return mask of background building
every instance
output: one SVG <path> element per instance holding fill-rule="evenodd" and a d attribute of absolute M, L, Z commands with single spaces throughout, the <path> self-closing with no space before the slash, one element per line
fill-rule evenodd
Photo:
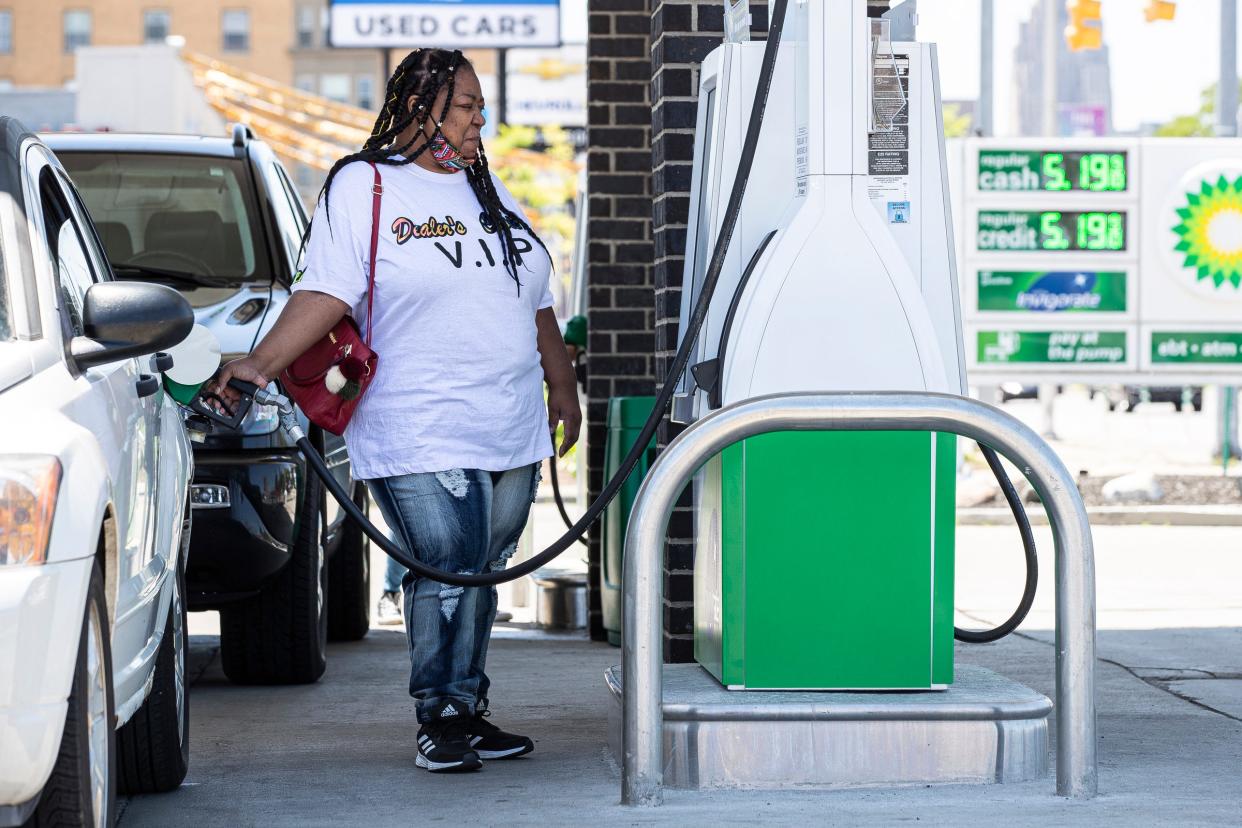
<path fill-rule="evenodd" d="M 1033 7 L 1029 19 L 1020 25 L 1021 32 L 1015 56 L 1012 100 L 1016 110 L 1017 135 L 1034 136 L 1043 134 L 1042 116 L 1044 95 L 1042 70 L 1044 1 L 1055 3 L 1058 19 L 1055 36 L 1058 51 L 1057 66 L 1058 135 L 1103 135 L 1112 133 L 1109 46 L 1094 50 L 1071 51 L 1062 34 L 1068 22 L 1068 14 L 1063 0 L 1043 0 Z"/>
<path fill-rule="evenodd" d="M 57 87 L 72 84 L 76 73 L 74 53 L 79 46 L 128 46 L 162 42 L 170 35 L 183 36 L 187 47 L 281 82 L 292 82 L 293 0 L 147 0 L 131 2 L 64 0 L 10 0 L 10 4 L 0 9 L 0 85 L 12 87 Z"/>

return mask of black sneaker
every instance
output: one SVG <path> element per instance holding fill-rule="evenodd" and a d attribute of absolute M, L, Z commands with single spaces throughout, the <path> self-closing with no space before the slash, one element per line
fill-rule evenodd
<path fill-rule="evenodd" d="M 431 720 L 421 726 L 417 737 L 418 747 L 416 765 L 432 772 L 457 772 L 478 770 L 482 766 L 479 753 L 472 749 L 469 737 L 472 720 L 463 704 L 449 699 L 431 711 Z"/>
<path fill-rule="evenodd" d="M 525 755 L 533 751 L 534 747 L 533 741 L 528 737 L 507 733 L 485 719 L 491 713 L 484 708 L 479 710 L 468 725 L 469 743 L 481 759 L 507 759 Z"/>

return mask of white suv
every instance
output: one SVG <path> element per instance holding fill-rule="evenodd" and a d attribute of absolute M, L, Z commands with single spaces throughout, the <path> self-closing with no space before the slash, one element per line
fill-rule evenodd
<path fill-rule="evenodd" d="M 159 351 L 183 340 L 193 324 L 192 308 L 176 291 L 159 285 L 115 281 L 84 207 L 54 155 L 16 120 L 0 117 L 0 731 L 0 825 L 110 825 L 115 819 L 115 794 L 168 790 L 181 784 L 188 762 L 183 571 L 189 528 L 188 492 L 193 460 L 181 415 L 159 380 L 170 359 Z"/>

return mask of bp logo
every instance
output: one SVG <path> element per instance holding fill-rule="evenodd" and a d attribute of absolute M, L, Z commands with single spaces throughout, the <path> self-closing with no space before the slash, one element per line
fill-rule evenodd
<path fill-rule="evenodd" d="M 1194 271 L 1196 287 L 1214 292 L 1218 289 L 1242 288 L 1242 175 L 1231 178 L 1221 174 L 1215 181 L 1203 180 L 1198 190 L 1185 193 L 1185 202 L 1174 210 L 1179 220 L 1172 230 L 1178 239 L 1174 249 L 1181 257 L 1183 267 Z"/>

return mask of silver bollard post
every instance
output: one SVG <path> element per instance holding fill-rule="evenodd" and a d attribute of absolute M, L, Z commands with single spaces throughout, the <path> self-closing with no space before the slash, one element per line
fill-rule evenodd
<path fill-rule="evenodd" d="M 1048 513 L 1055 540 L 1056 572 L 1056 642 L 1057 794 L 1074 798 L 1092 798 L 1097 792 L 1096 727 L 1094 678 L 1095 644 L 1095 583 L 1093 547 L 1086 511 L 1072 476 L 1052 449 L 1023 423 L 994 407 L 967 398 L 933 393 L 823 393 L 769 395 L 732 404 L 698 421 L 674 440 L 652 466 L 637 496 L 628 525 L 624 554 L 623 707 L 622 804 L 659 805 L 663 797 L 662 631 L 662 550 L 669 517 L 682 489 L 701 465 L 731 444 L 763 432 L 801 430 L 909 430 L 953 433 L 984 443 L 1017 465 L 1038 493 Z"/>

